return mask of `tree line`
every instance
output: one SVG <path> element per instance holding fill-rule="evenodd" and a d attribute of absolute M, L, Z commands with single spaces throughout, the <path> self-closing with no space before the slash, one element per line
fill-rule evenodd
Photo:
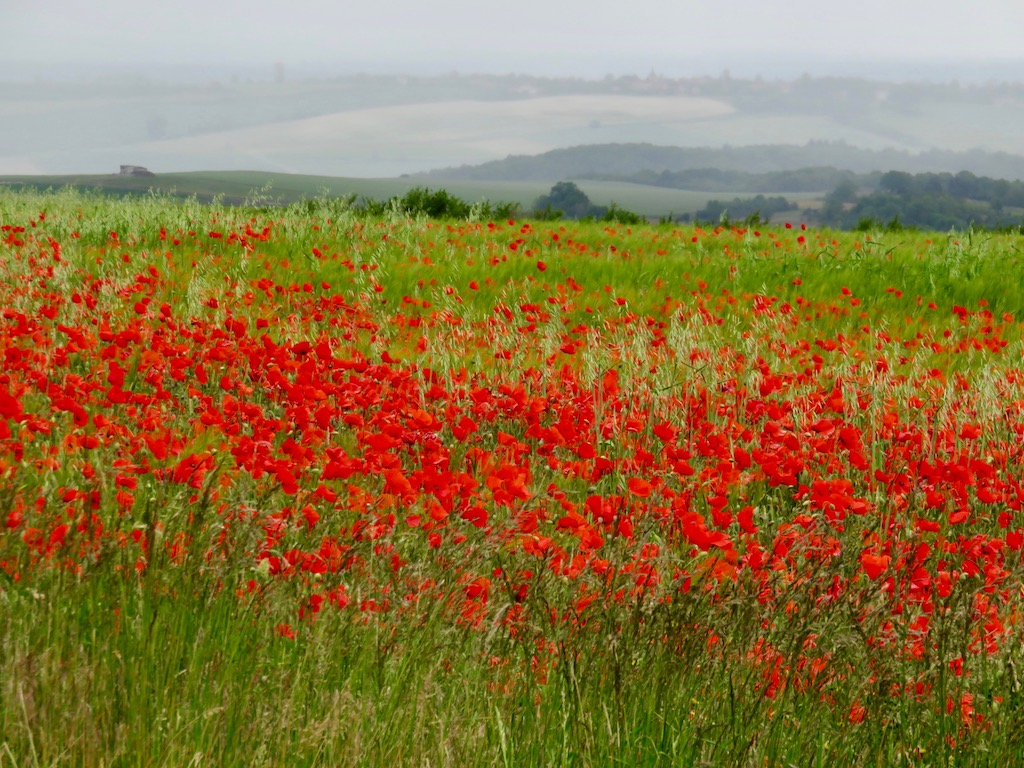
<path fill-rule="evenodd" d="M 797 204 L 781 196 L 736 197 L 729 201 L 712 200 L 693 216 L 694 220 L 708 222 L 767 220 L 784 215 L 798 216 L 809 223 L 840 229 L 864 229 L 878 226 L 911 227 L 941 231 L 952 229 L 982 228 L 997 229 L 1024 227 L 1024 182 L 979 176 L 970 172 L 913 174 L 901 171 L 874 174 L 838 173 L 835 185 L 825 197 L 820 208 L 797 211 Z M 808 178 L 821 176 L 823 169 L 806 169 Z M 800 171 L 793 171 L 793 177 L 800 177 Z"/>
<path fill-rule="evenodd" d="M 781 195 L 738 196 L 728 200 L 713 199 L 693 215 L 670 217 L 673 221 L 692 221 L 709 223 L 758 222 L 790 217 L 809 223 L 839 229 L 862 229 L 879 226 L 938 230 L 977 228 L 1007 229 L 1024 227 L 1024 182 L 976 176 L 971 172 L 911 174 L 897 170 L 881 174 L 843 174 L 818 208 L 799 209 L 796 203 Z M 544 220 L 586 219 L 632 225 L 648 222 L 648 217 L 613 204 L 607 206 L 595 205 L 574 181 L 560 181 L 526 211 L 516 203 L 486 201 L 468 202 L 442 189 L 416 188 L 384 200 L 366 198 L 320 199 L 300 203 L 311 210 L 325 205 L 354 208 L 370 215 L 396 214 L 444 219 L 494 219 L 527 217 Z"/>
<path fill-rule="evenodd" d="M 392 214 L 454 220 L 485 219 L 491 220 L 526 217 L 543 220 L 572 219 L 590 219 L 630 225 L 648 222 L 645 216 L 625 209 L 613 202 L 608 207 L 593 204 L 586 194 L 572 181 L 555 183 L 548 194 L 540 196 L 529 210 L 523 210 L 519 203 L 487 200 L 469 202 L 445 190 L 417 186 L 400 195 L 381 200 L 367 197 L 318 198 L 295 203 L 310 213 L 326 212 L 333 213 L 341 209 L 353 209 L 372 216 L 383 216 Z"/>
<path fill-rule="evenodd" d="M 891 171 L 881 175 L 873 188 L 859 186 L 856 179 L 844 179 L 826 196 L 819 215 L 821 225 L 844 229 L 864 228 L 873 224 L 882 223 L 892 226 L 902 225 L 935 230 L 977 228 L 1020 228 L 1024 222 L 1024 182 L 977 176 L 971 172 L 911 174 L 899 171 Z"/>

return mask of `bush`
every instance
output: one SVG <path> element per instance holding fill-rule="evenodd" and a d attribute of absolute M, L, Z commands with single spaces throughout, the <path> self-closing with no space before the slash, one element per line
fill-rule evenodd
<path fill-rule="evenodd" d="M 711 200 L 701 210 L 694 214 L 694 221 L 712 222 L 726 225 L 733 220 L 744 220 L 756 216 L 758 221 L 768 221 L 774 215 L 793 209 L 795 205 L 782 196 L 768 197 L 760 194 L 750 198 L 735 198 L 731 201 Z"/>
<path fill-rule="evenodd" d="M 553 218 L 553 213 L 557 210 L 560 214 L 559 218 L 564 217 L 575 219 L 604 216 L 607 210 L 602 207 L 595 206 L 588 197 L 573 181 L 562 181 L 555 184 L 547 195 L 542 196 L 535 202 L 533 215 L 538 218 Z"/>
<path fill-rule="evenodd" d="M 399 199 L 398 209 L 410 215 L 422 214 L 432 218 L 439 218 L 464 219 L 469 217 L 471 207 L 469 203 L 449 193 L 443 189 L 433 191 L 422 187 L 414 187 Z"/>
<path fill-rule="evenodd" d="M 606 222 L 611 222 L 623 225 L 630 226 L 640 225 L 648 223 L 646 218 L 634 212 L 619 207 L 616 203 L 612 202 L 605 213 L 600 220 Z"/>
<path fill-rule="evenodd" d="M 511 218 L 519 214 L 520 210 L 516 203 L 483 200 L 472 204 L 442 189 L 432 190 L 422 187 L 414 187 L 401 196 L 395 196 L 383 201 L 363 197 L 358 205 L 364 213 L 373 216 L 383 216 L 390 212 L 394 212 L 408 216 L 424 216 L 437 219 L 460 219 Z"/>

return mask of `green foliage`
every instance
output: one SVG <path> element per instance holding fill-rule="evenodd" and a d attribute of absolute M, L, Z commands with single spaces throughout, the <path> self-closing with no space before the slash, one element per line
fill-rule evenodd
<path fill-rule="evenodd" d="M 712 200 L 702 209 L 694 215 L 695 220 L 725 224 L 732 220 L 752 219 L 753 216 L 759 221 L 770 220 L 772 216 L 795 209 L 796 205 L 781 196 L 769 197 L 761 195 L 750 198 L 735 198 L 729 201 Z"/>
<path fill-rule="evenodd" d="M 422 187 L 414 187 L 401 196 L 396 196 L 382 202 L 363 198 L 361 206 L 368 215 L 381 215 L 387 211 L 392 211 L 411 216 L 423 215 L 430 218 L 467 219 L 471 208 L 470 204 L 452 195 L 443 189 L 433 190 Z"/>
<path fill-rule="evenodd" d="M 523 212 L 517 203 L 505 201 L 492 202 L 487 200 L 484 200 L 475 204 L 471 208 L 471 218 L 482 220 L 487 219 L 501 220 L 520 217 Z"/>
<path fill-rule="evenodd" d="M 535 558 L 515 561 L 512 547 L 468 539 L 465 570 L 489 575 L 532 572 L 528 593 L 510 595 L 494 576 L 493 613 L 481 631 L 451 625 L 438 611 L 462 598 L 466 584 L 451 577 L 442 556 L 409 530 L 386 540 L 352 539 L 346 553 L 391 590 L 392 610 L 364 610 L 355 591 L 348 610 L 326 605 L 317 617 L 296 618 L 295 602 L 315 584 L 346 585 L 335 573 L 274 576 L 254 566 L 252 554 L 275 527 L 247 526 L 243 512 L 275 521 L 296 497 L 211 481 L 198 493 L 170 482 L 139 483 L 137 507 L 121 517 L 113 509 L 119 436 L 109 431 L 89 457 L 103 517 L 124 528 L 124 541 L 89 552 L 78 571 L 60 560 L 17 581 L 0 567 L 0 765 L 228 765 L 1014 765 L 1020 752 L 1024 702 L 1016 671 L 1024 661 L 1019 642 L 997 655 L 963 653 L 981 581 L 964 575 L 936 607 L 929 669 L 948 689 L 952 710 L 913 694 L 917 661 L 863 637 L 886 637 L 895 619 L 878 582 L 876 603 L 855 590 L 824 594 L 810 580 L 755 581 L 709 589 L 713 576 L 698 577 L 671 601 L 617 600 L 636 588 L 635 563 L 614 539 L 600 550 L 612 565 L 589 606 L 573 604 L 574 582 Z M 534 282 L 536 258 L 481 259 L 487 244 L 526 237 L 556 275 L 563 267 L 580 279 L 580 315 L 599 328 L 619 311 L 604 286 L 629 299 L 629 314 L 665 312 L 669 296 L 711 285 L 703 300 L 726 290 L 741 302 L 762 294 L 824 310 L 849 288 L 872 314 L 824 312 L 817 326 L 823 337 L 851 336 L 866 322 L 896 328 L 931 301 L 943 305 L 926 324 L 941 339 L 943 321 L 958 335 L 965 329 L 947 307 L 990 301 L 993 314 L 1024 311 L 1024 287 L 1005 277 L 1020 270 L 1014 237 L 868 239 L 839 234 L 835 248 L 803 249 L 786 229 L 773 241 L 727 230 L 713 234 L 648 228 L 619 235 L 620 256 L 566 248 L 564 242 L 609 243 L 602 224 L 555 224 L 522 235 L 520 222 L 453 245 L 418 223 L 363 215 L 364 240 L 353 227 L 323 228 L 315 241 L 384 275 L 373 332 L 393 333 L 389 311 L 407 295 L 443 303 L 450 287 L 487 318 L 501 300 L 484 285 L 513 286 L 516 301 L 545 303 L 547 286 Z M 77 193 L 20 197 L 0 188 L 0 224 L 26 222 L 46 210 L 45 232 L 65 244 L 56 275 L 76 264 L 98 272 L 98 286 L 134 286 L 164 228 L 184 243 L 165 246 L 189 265 L 180 277 L 213 297 L 230 288 L 241 294 L 263 277 L 243 247 L 206 236 L 211 227 L 244 233 L 252 213 L 155 197 L 119 202 Z M 336 260 L 303 261 L 300 234 L 320 218 L 349 208 L 323 199 L 269 212 L 252 226 L 273 225 L 290 234 L 258 245 L 282 286 L 329 281 L 334 287 L 315 298 L 353 297 L 366 287 L 367 272 Z M 71 461 L 57 434 L 24 441 L 25 463 L 8 469 L 0 495 L 6 513 L 14 490 L 63 514 L 60 486 L 73 486 Z M 759 329 L 737 323 L 688 325 L 669 317 L 666 338 L 681 349 L 727 350 L 730 345 L 758 343 Z M 664 388 L 757 391 L 761 375 L 748 363 L 725 373 L 692 368 L 692 383 L 666 379 Z M 464 354 L 442 350 L 454 334 L 410 310 L 430 336 L 431 356 L 414 359 L 444 389 L 447 366 L 473 366 Z M 766 695 L 764 647 L 789 660 L 809 651 L 828 665 L 817 678 L 793 669 L 773 698 Z M 952 746 L 961 723 L 957 692 L 969 683 L 986 718 Z M 503 437 L 534 442 L 494 412 L 481 432 L 484 448 Z M 643 360 L 652 346 L 627 325 L 612 359 L 597 359 L 598 370 L 630 363 L 618 351 L 635 342 Z M 14 569 L 26 547 L 20 530 L 0 536 L 0 562 Z M 764 489 L 757 512 L 766 519 L 795 503 L 778 489 Z M 139 574 L 131 533 L 154 530 L 149 567 Z M 854 543 L 876 535 L 876 519 L 850 516 L 845 522 Z M 335 311 L 309 329 L 310 338 L 339 338 Z M 181 418 L 201 402 L 191 379 L 180 386 Z M 907 370 L 909 398 L 915 370 L 939 365 L 924 346 Z M 503 619 L 517 609 L 534 618 L 517 635 L 506 631 Z M 788 557 L 829 569 L 817 548 L 795 548 Z M 200 525 L 219 506 L 241 512 L 229 525 Z M 282 311 L 261 334 L 269 345 L 290 327 Z M 96 258 L 114 230 L 126 244 L 112 260 Z M 910 354 L 896 339 L 873 359 L 895 362 Z M 12 281 L 27 277 L 30 260 L 4 257 Z M 560 339 L 570 315 L 551 308 L 550 337 Z M 332 510 L 332 535 L 363 515 Z M 188 539 L 191 559 L 175 563 L 169 546 Z M 636 462 L 608 440 L 601 445 L 615 463 Z M 673 396 L 669 417 L 685 428 L 689 417 Z M 793 353 L 765 345 L 756 352 L 774 362 Z M 658 558 L 683 558 L 686 551 L 663 541 Z M 981 353 L 964 358 L 984 372 L 991 358 Z M 958 658 L 971 675 L 942 676 Z M 488 357 L 510 338 L 486 338 Z M 274 630 L 285 622 L 299 630 L 292 640 Z M 855 705 L 870 713 L 862 723 L 850 723 Z M 327 538 L 320 529 L 307 532 L 314 548 Z M 417 585 L 416 600 L 399 600 L 409 583 Z M 141 390 L 147 369 L 129 364 Z M 1019 360 L 1019 335 L 1003 355 Z M 175 260 L 160 255 L 152 264 L 166 271 Z M 653 274 L 671 276 L 664 288 L 653 288 Z M 189 334 L 188 307 L 174 308 Z M 252 317 L 268 317 L 257 294 Z M 535 663 L 556 653 L 559 663 L 543 668 Z M 381 406 L 369 403 L 349 406 L 354 414 Z M 333 353 L 348 360 L 355 341 Z M 543 462 L 532 468 L 542 489 Z M 135 462 L 153 461 L 142 447 Z"/>
<path fill-rule="evenodd" d="M 379 200 L 365 197 L 361 199 L 358 206 L 366 216 L 382 216 L 388 213 L 397 213 L 408 216 L 424 216 L 435 219 L 449 219 L 456 220 L 506 218 L 514 217 L 520 211 L 515 203 L 503 202 L 494 203 L 484 200 L 472 204 L 442 189 L 433 190 L 417 186 L 400 196 L 394 196 L 386 200 Z"/>
<path fill-rule="evenodd" d="M 856 177 L 853 172 L 833 167 L 807 167 L 795 169 L 760 172 L 714 168 L 696 168 L 677 171 L 663 170 L 646 170 L 627 176 L 620 176 L 597 173 L 587 174 L 584 178 L 619 180 L 661 187 L 712 192 L 740 192 L 759 193 L 780 192 L 803 193 L 824 192 L 844 181 Z M 873 184 L 879 174 L 864 174 L 866 184 Z"/>
<path fill-rule="evenodd" d="M 351 211 L 356 204 L 357 196 L 353 194 L 339 197 L 322 196 L 297 202 L 288 206 L 288 210 L 312 216 L 321 215 L 330 217 L 339 215 L 344 212 Z"/>
<path fill-rule="evenodd" d="M 856 202 L 858 187 L 853 178 L 848 177 L 840 180 L 832 191 L 825 197 L 823 206 L 820 212 L 822 222 L 834 222 L 839 220 L 844 212 L 847 205 L 851 205 Z"/>
<path fill-rule="evenodd" d="M 551 221 L 563 218 L 596 220 L 627 225 L 639 225 L 647 222 L 643 216 L 623 208 L 613 201 L 608 207 L 599 206 L 592 203 L 587 195 L 573 181 L 563 181 L 555 184 L 547 195 L 543 195 L 535 201 L 532 217 L 542 221 Z"/>
<path fill-rule="evenodd" d="M 607 211 L 603 208 L 594 205 L 583 191 L 573 181 L 562 181 L 555 184 L 547 195 L 539 197 L 534 205 L 534 209 L 549 215 L 555 210 L 560 211 L 562 216 L 574 219 L 579 219 L 587 217 L 600 217 Z"/>
<path fill-rule="evenodd" d="M 976 176 L 970 172 L 915 175 L 900 171 L 890 171 L 880 176 L 876 190 L 858 198 L 849 183 L 840 183 L 826 198 L 820 213 L 821 223 L 832 227 L 860 229 L 873 226 L 878 222 L 942 231 L 971 228 L 1002 229 L 1019 227 L 1024 220 L 1024 183 Z"/>
<path fill-rule="evenodd" d="M 564 215 L 563 211 L 552 207 L 549 203 L 542 208 L 537 208 L 531 212 L 531 217 L 539 221 L 547 222 L 556 221 L 562 219 Z"/>
<path fill-rule="evenodd" d="M 600 217 L 600 221 L 620 224 L 630 226 L 642 225 L 647 223 L 647 219 L 640 215 L 631 211 L 622 208 L 613 201 L 609 206 L 604 215 Z"/>

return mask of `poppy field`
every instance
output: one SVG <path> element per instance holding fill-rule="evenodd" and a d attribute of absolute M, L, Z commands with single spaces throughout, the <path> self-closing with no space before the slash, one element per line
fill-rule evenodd
<path fill-rule="evenodd" d="M 233 208 L 158 197 L 119 201 L 71 192 L 0 194 L 0 766 L 367 765 L 1012 765 L 1024 739 L 1024 406 L 1022 253 L 1020 235 L 680 227 L 366 216 L 326 200 L 280 209 Z"/>

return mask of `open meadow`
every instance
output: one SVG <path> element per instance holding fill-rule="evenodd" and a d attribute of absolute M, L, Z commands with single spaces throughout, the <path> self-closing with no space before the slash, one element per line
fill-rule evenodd
<path fill-rule="evenodd" d="M 1019 234 L 840 233 L 785 225 L 764 230 L 365 216 L 327 198 L 286 208 L 234 208 L 160 196 L 120 200 L 73 192 L 0 191 L 0 766 L 557 765 L 1015 765 L 1024 746 L 1024 516 L 1023 259 Z"/>

